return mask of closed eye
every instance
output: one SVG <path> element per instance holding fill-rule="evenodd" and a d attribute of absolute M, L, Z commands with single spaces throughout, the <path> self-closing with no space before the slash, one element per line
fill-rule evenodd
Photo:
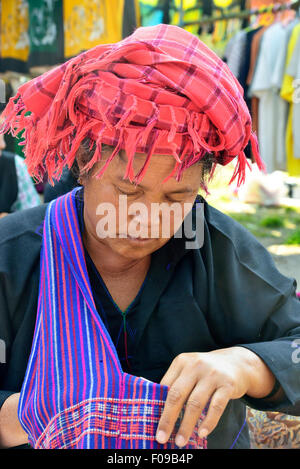
<path fill-rule="evenodd" d="M 123 190 L 120 188 L 116 186 L 117 189 L 121 194 L 129 196 L 133 196 L 138 194 L 138 192 L 134 191 L 136 192 L 132 192 Z"/>

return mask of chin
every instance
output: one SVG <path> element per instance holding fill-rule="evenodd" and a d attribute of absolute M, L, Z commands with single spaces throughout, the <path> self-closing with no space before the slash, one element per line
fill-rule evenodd
<path fill-rule="evenodd" d="M 111 244 L 111 248 L 116 252 L 124 257 L 134 259 L 138 259 L 146 256 L 159 249 L 165 243 L 160 239 L 155 239 L 144 242 L 128 240 L 126 239 L 122 239 L 115 243 L 113 247 Z"/>

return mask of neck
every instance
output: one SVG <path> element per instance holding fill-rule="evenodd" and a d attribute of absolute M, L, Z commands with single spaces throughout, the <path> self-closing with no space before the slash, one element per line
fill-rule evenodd
<path fill-rule="evenodd" d="M 105 277 L 116 278 L 121 278 L 129 275 L 132 273 L 140 273 L 147 271 L 151 260 L 151 255 L 137 259 L 132 259 L 125 257 L 114 251 L 106 244 L 89 232 L 85 225 L 83 236 L 83 243 L 100 274 L 104 275 Z"/>

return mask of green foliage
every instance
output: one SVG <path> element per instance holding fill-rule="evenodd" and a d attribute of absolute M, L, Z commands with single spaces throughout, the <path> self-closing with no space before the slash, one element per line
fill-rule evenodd
<path fill-rule="evenodd" d="M 268 216 L 263 218 L 260 222 L 260 226 L 270 228 L 280 228 L 284 227 L 284 221 L 283 217 L 276 215 L 271 215 L 273 216 Z"/>
<path fill-rule="evenodd" d="M 285 243 L 289 245 L 300 245 L 300 229 L 299 229 L 295 231 L 287 238 Z"/>

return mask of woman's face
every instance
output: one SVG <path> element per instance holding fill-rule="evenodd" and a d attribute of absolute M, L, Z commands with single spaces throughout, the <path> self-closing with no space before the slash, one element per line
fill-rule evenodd
<path fill-rule="evenodd" d="M 138 185 L 134 185 L 128 180 L 122 179 L 125 173 L 127 158 L 123 151 L 110 163 L 101 178 L 94 177 L 101 168 L 109 154 L 105 155 L 103 161 L 94 165 L 92 172 L 84 181 L 84 217 L 86 234 L 93 237 L 94 246 L 96 241 L 103 244 L 115 253 L 130 259 L 138 259 L 146 256 L 157 250 L 169 240 L 181 225 L 184 217 L 191 208 L 197 195 L 200 185 L 202 168 L 200 164 L 196 164 L 183 172 L 183 176 L 178 183 L 173 177 L 163 183 L 174 167 L 174 156 L 153 155 L 142 182 Z M 135 175 L 142 167 L 147 157 L 142 154 L 136 154 L 133 167 Z M 80 168 L 80 159 L 77 160 Z"/>

